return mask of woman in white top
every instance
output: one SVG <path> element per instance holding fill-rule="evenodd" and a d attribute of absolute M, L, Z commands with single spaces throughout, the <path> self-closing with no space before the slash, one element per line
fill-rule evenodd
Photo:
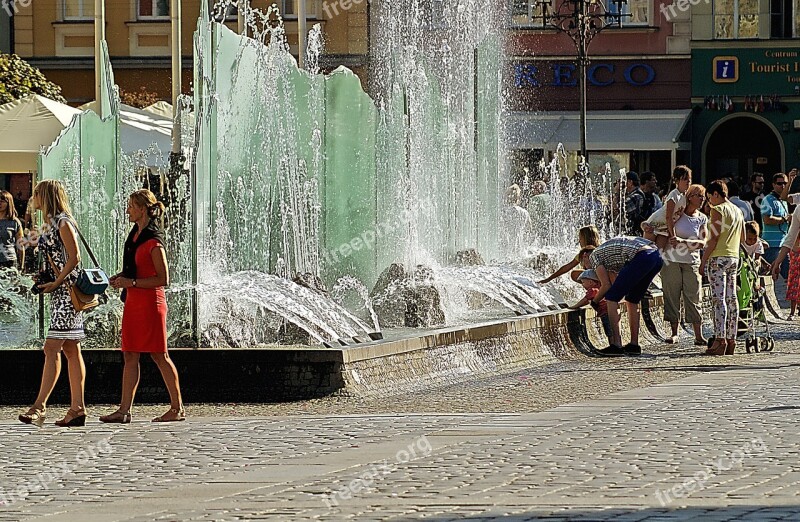
<path fill-rule="evenodd" d="M 699 251 L 704 247 L 708 236 L 708 219 L 699 209 L 703 204 L 705 196 L 705 188 L 701 185 L 691 185 L 686 192 L 687 204 L 680 217 L 674 224 L 674 235 L 663 255 L 664 263 L 661 273 L 664 296 L 664 320 L 671 325 L 671 334 L 666 341 L 670 344 L 677 342 L 681 300 L 683 298 L 685 320 L 693 325 L 696 346 L 705 346 L 707 342 L 702 333 L 702 318 L 700 310 L 702 279 L 699 269 L 701 259 Z"/>
<path fill-rule="evenodd" d="M 507 206 L 501 211 L 500 244 L 500 248 L 503 258 L 510 259 L 521 257 L 525 254 L 526 246 L 526 235 L 531 224 L 530 217 L 528 211 L 519 206 L 521 199 L 521 190 L 518 185 L 514 184 L 507 189 L 505 196 Z"/>
<path fill-rule="evenodd" d="M 667 196 L 662 207 L 651 215 L 642 225 L 645 238 L 655 242 L 660 250 L 665 250 L 670 238 L 674 238 L 674 223 L 679 219 L 687 204 L 686 193 L 692 181 L 692 170 L 683 164 L 674 169 L 672 178 L 675 188 Z"/>

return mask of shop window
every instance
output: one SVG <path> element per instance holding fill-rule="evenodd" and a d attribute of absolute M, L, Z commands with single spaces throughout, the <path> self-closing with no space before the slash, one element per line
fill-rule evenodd
<path fill-rule="evenodd" d="M 511 0 L 511 22 L 512 26 L 529 27 L 548 27 L 549 23 L 544 17 L 552 13 L 563 0 L 554 0 L 550 1 L 530 0 Z M 608 12 L 613 14 L 622 13 L 621 26 L 646 26 L 650 23 L 651 0 L 628 0 L 624 3 L 617 3 L 610 1 L 606 3 Z M 616 21 L 609 19 L 610 27 L 615 27 Z"/>
<path fill-rule="evenodd" d="M 800 36 L 800 0 L 770 0 L 770 36 L 773 38 L 790 38 Z"/>
<path fill-rule="evenodd" d="M 63 20 L 75 20 L 94 19 L 94 0 L 63 0 Z"/>
<path fill-rule="evenodd" d="M 169 0 L 138 0 L 138 19 L 148 19 L 169 18 Z"/>
<path fill-rule="evenodd" d="M 758 37 L 759 13 L 759 0 L 714 0 L 713 6 L 714 18 L 714 34 L 716 39 L 745 39 Z"/>

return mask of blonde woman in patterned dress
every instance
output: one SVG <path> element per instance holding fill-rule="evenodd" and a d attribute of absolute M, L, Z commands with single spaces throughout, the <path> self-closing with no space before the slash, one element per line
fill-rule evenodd
<path fill-rule="evenodd" d="M 84 395 L 85 367 L 80 348 L 80 342 L 84 339 L 83 314 L 73 308 L 68 287 L 77 281 L 80 258 L 75 227 L 65 190 L 60 182 L 53 180 L 44 180 L 37 184 L 34 190 L 34 206 L 42 212 L 45 221 L 38 245 L 44 259 L 44 268 L 49 274 L 51 282 L 37 285 L 43 293 L 50 294 L 50 325 L 44 345 L 45 360 L 39 393 L 32 407 L 25 413 L 19 416 L 19 420 L 28 424 L 34 423 L 41 425 L 46 415 L 46 404 L 60 375 L 62 350 L 67 358 L 71 396 L 70 409 L 62 420 L 56 422 L 56 426 L 84 426 L 86 418 Z"/>

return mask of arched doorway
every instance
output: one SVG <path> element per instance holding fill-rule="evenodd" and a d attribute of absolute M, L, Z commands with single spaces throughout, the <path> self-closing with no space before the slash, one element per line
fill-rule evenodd
<path fill-rule="evenodd" d="M 705 181 L 726 177 L 731 177 L 742 183 L 747 183 L 752 172 L 761 172 L 768 177 L 783 170 L 784 146 L 782 138 L 776 129 L 765 119 L 752 115 L 734 115 L 722 119 L 709 131 L 703 148 L 704 168 L 703 177 Z"/>

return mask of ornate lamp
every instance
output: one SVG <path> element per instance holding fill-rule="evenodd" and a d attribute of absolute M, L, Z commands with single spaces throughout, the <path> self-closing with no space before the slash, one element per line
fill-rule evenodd
<path fill-rule="evenodd" d="M 542 21 L 542 28 L 551 27 L 570 36 L 576 48 L 579 72 L 580 108 L 580 133 L 581 153 L 585 161 L 587 157 L 586 136 L 586 99 L 587 81 L 586 72 L 589 61 L 588 56 L 588 47 L 593 38 L 600 32 L 608 27 L 613 26 L 621 27 L 623 18 L 632 16 L 623 12 L 623 6 L 628 4 L 626 0 L 609 0 L 608 5 L 611 9 L 601 0 L 557 0 L 555 7 L 551 0 L 540 0 L 532 5 L 532 10 L 538 11 L 537 15 L 530 17 Z"/>

